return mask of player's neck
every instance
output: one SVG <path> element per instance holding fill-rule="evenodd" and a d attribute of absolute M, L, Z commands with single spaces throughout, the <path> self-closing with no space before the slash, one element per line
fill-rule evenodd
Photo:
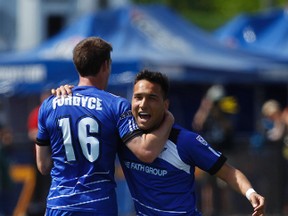
<path fill-rule="evenodd" d="M 104 90 L 105 86 L 104 83 L 105 82 L 101 80 L 98 76 L 94 77 L 93 76 L 90 76 L 86 77 L 80 77 L 79 81 L 78 86 L 93 86 L 99 89 Z"/>

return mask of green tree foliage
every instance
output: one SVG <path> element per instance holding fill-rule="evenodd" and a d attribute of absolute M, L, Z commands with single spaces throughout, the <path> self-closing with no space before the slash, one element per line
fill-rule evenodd
<path fill-rule="evenodd" d="M 164 4 L 174 9 L 184 17 L 200 27 L 209 31 L 212 31 L 231 19 L 235 16 L 241 13 L 253 13 L 273 7 L 283 7 L 287 1 L 283 0 L 253 0 L 249 1 L 245 0 L 131 0 L 137 4 L 144 4 L 157 3 Z"/>

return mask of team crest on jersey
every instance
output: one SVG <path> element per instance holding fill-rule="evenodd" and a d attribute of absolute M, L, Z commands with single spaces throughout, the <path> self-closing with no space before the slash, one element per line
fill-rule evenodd
<path fill-rule="evenodd" d="M 198 135 L 196 138 L 199 142 L 206 146 L 208 145 L 208 144 L 204 138 L 202 136 Z"/>
<path fill-rule="evenodd" d="M 121 114 L 120 119 L 121 120 L 130 116 L 132 116 L 132 111 L 130 110 L 128 111 L 127 111 Z"/>

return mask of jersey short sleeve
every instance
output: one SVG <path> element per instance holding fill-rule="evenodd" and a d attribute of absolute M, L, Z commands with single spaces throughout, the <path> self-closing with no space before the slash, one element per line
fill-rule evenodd
<path fill-rule="evenodd" d="M 134 137 L 142 134 L 142 132 L 139 128 L 134 117 L 133 117 L 131 109 L 131 105 L 128 101 L 127 99 L 121 98 L 122 99 L 118 100 L 118 104 L 114 107 L 115 111 L 114 113 L 118 113 L 117 117 L 116 115 L 117 126 L 119 134 L 120 137 L 123 142 L 126 143 Z"/>
<path fill-rule="evenodd" d="M 38 112 L 38 132 L 36 142 L 36 144 L 42 146 L 46 146 L 50 145 L 50 139 L 49 134 L 46 127 L 46 122 L 45 122 L 47 118 L 46 110 L 47 104 L 47 100 L 45 100 L 41 105 Z"/>
<path fill-rule="evenodd" d="M 123 142 L 123 143 L 127 143 L 130 140 L 137 136 L 142 135 L 143 132 L 139 129 L 137 124 L 133 116 L 131 111 L 127 111 L 120 116 L 119 121 L 119 126 L 120 124 L 119 130 L 120 136 Z M 127 132 L 128 131 L 130 132 Z"/>
<path fill-rule="evenodd" d="M 220 169 L 227 159 L 222 153 L 212 148 L 202 136 L 198 134 L 191 132 L 187 132 L 189 133 L 184 133 L 184 135 L 178 138 L 186 140 L 186 142 L 181 142 L 187 144 L 181 146 L 181 148 L 179 148 L 179 153 L 184 162 L 188 164 L 192 164 L 209 173 L 212 175 L 214 174 Z"/>

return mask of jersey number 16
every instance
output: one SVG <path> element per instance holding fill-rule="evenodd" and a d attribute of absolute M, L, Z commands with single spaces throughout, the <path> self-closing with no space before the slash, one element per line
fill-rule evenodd
<path fill-rule="evenodd" d="M 83 154 L 88 161 L 93 162 L 99 157 L 99 140 L 95 137 L 88 134 L 94 133 L 98 133 L 99 131 L 99 126 L 98 122 L 94 119 L 90 117 L 85 117 L 78 122 L 77 126 L 77 130 L 78 138 Z M 71 132 L 70 122 L 69 118 L 65 117 L 67 118 L 62 118 L 58 120 L 58 123 L 62 131 L 63 137 L 63 142 L 65 149 L 66 156 L 68 161 L 75 161 L 75 155 L 72 143 Z"/>

